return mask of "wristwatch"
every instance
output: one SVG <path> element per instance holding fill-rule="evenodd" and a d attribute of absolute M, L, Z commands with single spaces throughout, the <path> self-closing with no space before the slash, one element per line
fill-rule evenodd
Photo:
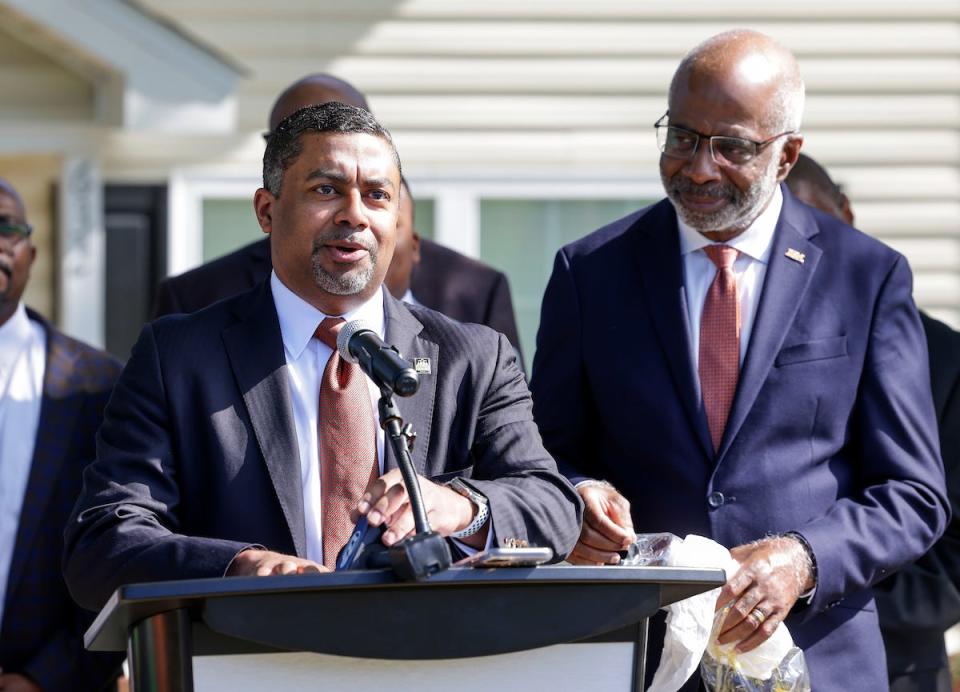
<path fill-rule="evenodd" d="M 454 533 L 450 534 L 450 537 L 460 539 L 468 537 L 479 532 L 486 523 L 489 517 L 489 509 L 487 497 L 481 494 L 465 483 L 458 477 L 448 482 L 446 486 L 469 500 L 477 507 L 477 511 L 472 522 L 463 529 Z"/>

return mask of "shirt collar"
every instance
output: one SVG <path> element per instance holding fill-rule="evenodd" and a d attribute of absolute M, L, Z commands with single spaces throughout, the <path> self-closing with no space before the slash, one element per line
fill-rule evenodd
<path fill-rule="evenodd" d="M 21 300 L 13 314 L 0 328 L 0 361 L 7 361 L 12 360 L 32 337 L 32 331 L 25 307 Z"/>
<path fill-rule="evenodd" d="M 725 243 L 757 261 L 767 264 L 771 253 L 774 234 L 783 204 L 783 196 L 778 184 L 772 198 L 766 208 L 744 232 Z M 678 215 L 677 219 L 680 235 L 681 256 L 697 251 L 713 242 L 685 223 Z"/>
<path fill-rule="evenodd" d="M 310 341 L 320 323 L 328 316 L 290 290 L 278 277 L 273 270 L 270 278 L 272 294 L 279 320 L 281 335 L 287 354 L 294 360 L 298 359 Z M 373 296 L 357 308 L 346 313 L 333 317 L 342 317 L 345 321 L 361 320 L 371 327 L 381 338 L 385 338 L 385 322 L 382 285 Z"/>
<path fill-rule="evenodd" d="M 412 289 L 408 288 L 403 296 L 402 295 L 401 301 L 407 304 L 417 306 L 423 306 L 416 298 L 412 293 Z"/>

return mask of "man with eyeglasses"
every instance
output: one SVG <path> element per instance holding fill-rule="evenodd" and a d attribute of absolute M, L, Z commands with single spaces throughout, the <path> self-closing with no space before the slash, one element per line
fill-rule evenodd
<path fill-rule="evenodd" d="M 94 458 L 94 436 L 120 367 L 112 357 L 63 335 L 23 303 L 23 295 L 36 254 L 22 198 L 11 184 L 0 179 L 0 692 L 99 690 L 114 682 L 119 672 L 120 659 L 115 656 L 85 652 L 81 636 L 94 615 L 80 610 L 69 596 L 60 570 L 64 526 L 80 488 L 82 469 Z"/>
<path fill-rule="evenodd" d="M 661 176 L 668 199 L 611 224 L 560 250 L 545 296 L 532 379 L 536 418 L 546 445 L 586 503 L 585 523 L 571 562 L 614 565 L 637 531 L 704 535 L 728 547 L 740 565 L 718 597 L 717 609 L 730 605 L 718 639 L 747 652 L 766 640 L 783 620 L 805 654 L 815 690 L 883 690 L 887 680 L 871 584 L 926 551 L 943 530 L 948 511 L 922 329 L 911 295 L 911 273 L 904 258 L 879 242 L 800 203 L 781 184 L 800 154 L 804 88 L 794 55 L 765 35 L 743 29 L 714 36 L 692 50 L 681 62 L 670 85 L 667 114 L 656 123 Z M 651 634 L 652 662 L 657 658 L 661 634 Z"/>

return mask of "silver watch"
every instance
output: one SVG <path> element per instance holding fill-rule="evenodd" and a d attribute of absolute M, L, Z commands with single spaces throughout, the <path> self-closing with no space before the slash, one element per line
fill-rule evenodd
<path fill-rule="evenodd" d="M 487 497 L 478 492 L 464 482 L 460 477 L 453 479 L 446 484 L 446 486 L 472 502 L 477 508 L 477 512 L 472 522 L 462 530 L 450 534 L 450 537 L 460 539 L 468 537 L 479 532 L 486 523 L 489 517 L 489 506 Z"/>

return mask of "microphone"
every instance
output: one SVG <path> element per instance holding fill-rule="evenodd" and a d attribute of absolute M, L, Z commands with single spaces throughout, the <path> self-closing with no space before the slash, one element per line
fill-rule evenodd
<path fill-rule="evenodd" d="M 369 325 L 359 320 L 344 323 L 337 336 L 337 351 L 343 359 L 350 363 L 359 365 L 381 390 L 385 390 L 403 397 L 409 397 L 417 392 L 419 385 L 418 376 L 411 363 L 402 358 L 396 347 L 386 344 Z"/>

